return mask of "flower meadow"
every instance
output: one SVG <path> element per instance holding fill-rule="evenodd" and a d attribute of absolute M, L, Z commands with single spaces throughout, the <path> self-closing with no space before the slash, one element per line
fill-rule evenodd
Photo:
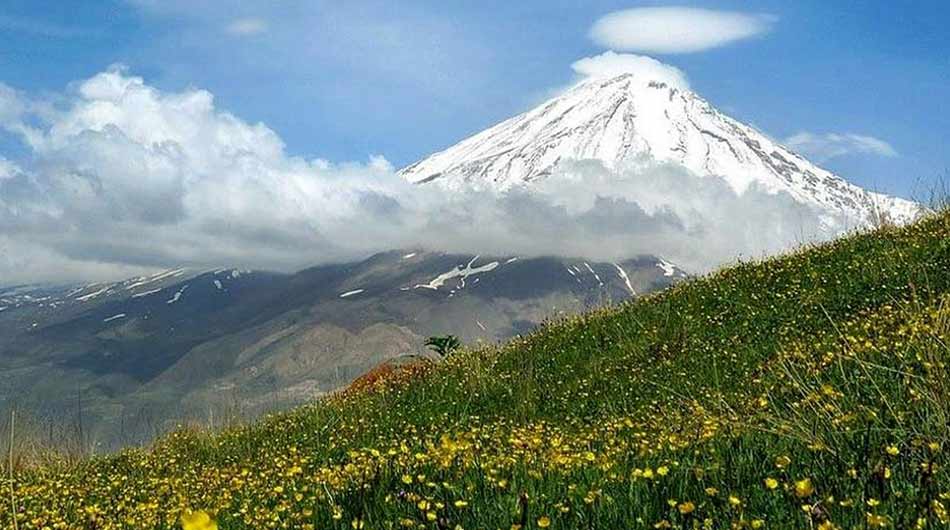
<path fill-rule="evenodd" d="M 438 364 L 420 366 L 254 424 L 216 433 L 180 429 L 149 447 L 74 463 L 20 469 L 0 481 L 4 497 L 0 525 L 3 529 L 423 529 L 648 528 L 757 529 L 950 528 L 950 372 L 950 214 L 936 214 L 905 228 L 886 227 L 765 261 L 740 264 L 638 300 L 549 324 L 504 345 L 463 351 Z"/>

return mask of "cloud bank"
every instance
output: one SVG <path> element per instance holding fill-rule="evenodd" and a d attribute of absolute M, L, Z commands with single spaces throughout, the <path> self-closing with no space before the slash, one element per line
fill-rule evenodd
<path fill-rule="evenodd" d="M 800 132 L 784 140 L 785 145 L 814 159 L 819 163 L 842 156 L 856 154 L 867 154 L 885 157 L 894 157 L 899 156 L 897 151 L 888 142 L 872 136 L 850 133 L 823 133 Z"/>
<path fill-rule="evenodd" d="M 663 54 L 693 53 L 723 46 L 741 40 L 767 33 L 776 19 L 769 15 L 755 14 L 684 7 L 647 7 L 622 10 L 610 13 L 597 20 L 590 31 L 590 36 L 595 43 L 613 50 Z"/>
<path fill-rule="evenodd" d="M 531 188 L 517 188 L 504 193 L 481 191 L 451 192 L 432 186 L 414 186 L 404 181 L 384 158 L 376 156 L 365 162 L 337 163 L 288 155 L 279 135 L 262 123 L 252 124 L 216 107 L 212 93 L 197 88 L 166 93 L 116 67 L 77 84 L 52 100 L 32 98 L 0 85 L 0 126 L 21 138 L 31 152 L 23 161 L 0 159 L 0 276 L 4 283 L 115 278 L 167 267 L 241 266 L 288 271 L 315 264 L 361 258 L 378 251 L 413 247 L 452 252 L 503 255 L 561 255 L 616 260 L 647 253 L 662 256 L 697 272 L 741 256 L 756 256 L 826 236 L 815 212 L 785 195 L 772 195 L 753 187 L 739 196 L 721 179 L 696 177 L 680 167 L 643 162 L 613 170 L 593 161 L 565 162 L 556 173 Z"/>

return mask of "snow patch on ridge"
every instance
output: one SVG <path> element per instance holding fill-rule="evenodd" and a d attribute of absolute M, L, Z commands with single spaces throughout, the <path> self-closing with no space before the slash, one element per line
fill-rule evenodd
<path fill-rule="evenodd" d="M 167 304 L 171 304 L 175 303 L 180 300 L 181 297 L 184 292 L 188 287 L 187 283 L 180 290 L 175 293 L 173 297 L 166 302 Z"/>
<path fill-rule="evenodd" d="M 126 287 L 127 290 L 133 290 L 138 287 L 165 279 L 182 275 L 186 270 L 181 268 L 161 272 L 136 282 Z"/>
<path fill-rule="evenodd" d="M 588 270 L 594 277 L 597 281 L 600 286 L 604 285 L 600 277 L 599 276 L 591 267 L 587 262 L 583 262 L 585 266 Z"/>
<path fill-rule="evenodd" d="M 665 277 L 670 277 L 674 275 L 675 271 L 675 265 L 661 258 L 659 262 L 655 265 L 659 268 L 662 269 Z"/>
<path fill-rule="evenodd" d="M 632 296 L 636 296 L 636 292 L 632 286 L 630 279 L 626 272 L 620 265 L 615 263 L 614 265 L 618 272 L 618 274 L 624 281 L 626 286 L 630 292 Z"/>
<path fill-rule="evenodd" d="M 109 291 L 112 287 L 111 285 L 103 288 L 99 290 L 83 296 L 76 298 L 77 301 L 84 302 L 90 300 L 99 296 Z"/>
<path fill-rule="evenodd" d="M 496 261 L 477 267 L 472 266 L 480 256 L 476 256 L 463 268 L 459 265 L 454 269 L 438 276 L 426 284 L 418 284 L 414 288 L 424 288 L 433 290 L 437 290 L 449 280 L 455 278 L 459 278 L 458 288 L 463 288 L 465 285 L 465 279 L 470 276 L 477 274 L 491 271 L 498 267 L 499 263 Z"/>

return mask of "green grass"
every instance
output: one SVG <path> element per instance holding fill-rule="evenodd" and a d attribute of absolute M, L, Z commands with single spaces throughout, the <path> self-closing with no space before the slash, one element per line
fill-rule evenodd
<path fill-rule="evenodd" d="M 18 528 L 179 528 L 183 511 L 204 510 L 223 528 L 530 528 L 549 523 L 551 528 L 788 528 L 947 527 L 950 481 L 945 470 L 949 448 L 950 380 L 946 366 L 950 325 L 950 215 L 942 214 L 904 228 L 886 228 L 764 262 L 739 265 L 625 305 L 550 324 L 503 347 L 455 353 L 445 363 L 401 376 L 366 391 L 346 393 L 250 426 L 215 435 L 182 430 L 147 450 L 134 450 L 69 466 L 49 466 L 20 473 L 0 516 L 3 528 L 11 527 L 11 506 L 16 506 Z"/>

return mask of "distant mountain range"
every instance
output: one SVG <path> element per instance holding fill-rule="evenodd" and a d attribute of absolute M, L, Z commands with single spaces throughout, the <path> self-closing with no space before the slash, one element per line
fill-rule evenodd
<path fill-rule="evenodd" d="M 342 386 L 384 360 L 404 354 L 422 354 L 427 336 L 456 333 L 467 344 L 499 341 L 530 330 L 548 318 L 575 313 L 659 289 L 686 277 L 685 272 L 661 259 L 646 256 L 617 263 L 597 263 L 576 259 L 463 256 L 419 251 L 393 251 L 354 263 L 316 267 L 289 275 L 233 269 L 200 272 L 178 269 L 118 282 L 71 287 L 25 286 L 0 289 L 0 402 L 10 403 L 69 425 L 83 413 L 87 442 L 106 448 L 147 439 L 181 421 L 213 421 L 231 413 L 250 416 L 269 409 L 301 403 Z"/>

